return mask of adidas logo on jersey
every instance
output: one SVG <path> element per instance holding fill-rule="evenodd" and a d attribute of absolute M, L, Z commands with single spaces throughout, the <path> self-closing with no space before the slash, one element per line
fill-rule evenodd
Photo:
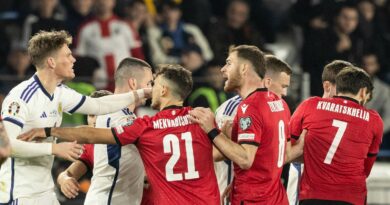
<path fill-rule="evenodd" d="M 43 112 L 40 117 L 41 118 L 47 118 L 47 116 L 45 112 Z"/>

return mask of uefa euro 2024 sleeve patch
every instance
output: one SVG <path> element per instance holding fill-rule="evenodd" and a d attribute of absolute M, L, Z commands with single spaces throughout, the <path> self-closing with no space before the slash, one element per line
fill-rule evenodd
<path fill-rule="evenodd" d="M 244 131 L 250 127 L 252 123 L 252 121 L 250 117 L 242 117 L 242 119 L 241 117 L 239 121 L 240 125 L 240 128 Z"/>
<path fill-rule="evenodd" d="M 14 102 L 10 103 L 10 104 L 8 108 L 8 114 L 14 116 L 15 116 L 19 113 L 20 109 L 20 107 L 19 103 L 15 102 Z"/>

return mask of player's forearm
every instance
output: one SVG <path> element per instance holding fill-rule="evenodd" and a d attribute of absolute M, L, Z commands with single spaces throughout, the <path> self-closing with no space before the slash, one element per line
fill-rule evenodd
<path fill-rule="evenodd" d="M 82 176 L 86 174 L 88 170 L 88 167 L 82 162 L 78 160 L 78 161 L 73 162 L 65 171 L 61 173 L 62 177 L 71 177 L 77 179 L 75 180 L 79 180 Z"/>
<path fill-rule="evenodd" d="M 110 95 L 98 98 L 93 98 L 87 97 L 84 103 L 83 104 L 76 112 L 86 114 L 101 115 L 115 112 L 126 107 L 127 107 L 132 104 L 139 102 L 139 100 L 144 98 L 144 92 L 143 88 L 138 90 L 121 94 Z"/>
<path fill-rule="evenodd" d="M 285 163 L 289 163 L 294 161 L 300 158 L 303 154 L 303 147 L 298 144 L 292 146 L 290 141 L 289 143 L 288 141 L 286 149 L 286 154 Z"/>
<path fill-rule="evenodd" d="M 77 128 L 51 128 L 51 135 L 57 137 L 66 141 L 77 141 L 78 143 L 85 144 L 116 144 L 116 142 L 111 131 L 111 129 L 99 128 L 84 127 L 81 127 Z"/>
<path fill-rule="evenodd" d="M 245 147 L 234 142 L 227 138 L 224 134 L 220 133 L 213 141 L 214 144 L 223 155 L 224 155 L 239 166 L 240 168 L 244 169 L 248 169 L 252 166 L 253 160 L 249 151 L 245 149 Z"/>
<path fill-rule="evenodd" d="M 11 148 L 11 156 L 13 157 L 24 158 L 28 158 L 46 156 L 52 155 L 52 143 L 42 143 L 26 142 L 19 140 L 10 138 Z"/>
<path fill-rule="evenodd" d="M 17 137 L 21 132 L 21 128 L 18 126 L 12 123 L 5 121 L 3 122 L 4 126 L 9 138 L 9 142 L 11 146 L 11 157 L 28 158 L 35 157 L 48 156 L 52 154 L 52 143 L 43 143 L 27 142 L 15 139 L 17 138 Z"/>
<path fill-rule="evenodd" d="M 225 160 L 225 158 L 223 154 L 218 150 L 218 148 L 213 145 L 213 159 L 215 162 L 219 162 L 220 161 Z"/>

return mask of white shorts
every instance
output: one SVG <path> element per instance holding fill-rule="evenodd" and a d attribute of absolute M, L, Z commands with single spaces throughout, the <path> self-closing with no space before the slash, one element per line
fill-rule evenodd
<path fill-rule="evenodd" d="M 290 165 L 288 181 L 287 190 L 287 194 L 289 202 L 290 205 L 298 205 L 299 203 L 299 186 L 301 181 L 301 177 L 303 172 L 304 164 L 302 163 L 291 163 Z"/>
<path fill-rule="evenodd" d="M 57 200 L 55 192 L 51 191 L 50 192 L 46 192 L 42 194 L 36 195 L 38 196 L 26 197 L 21 197 L 14 200 L 11 204 L 12 205 L 60 205 L 59 201 Z"/>

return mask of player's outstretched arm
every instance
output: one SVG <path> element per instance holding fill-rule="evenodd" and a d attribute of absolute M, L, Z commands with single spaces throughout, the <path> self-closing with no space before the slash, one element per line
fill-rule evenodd
<path fill-rule="evenodd" d="M 218 149 L 220 151 L 228 158 L 237 164 L 240 168 L 244 169 L 248 169 L 252 166 L 258 146 L 246 144 L 241 145 L 233 142 L 221 132 L 214 133 L 216 132 L 214 114 L 209 108 L 198 108 L 194 108 L 190 113 L 189 119 L 193 122 L 198 123 L 201 127 L 208 135 L 214 144 Z"/>
<path fill-rule="evenodd" d="M 11 147 L 9 141 L 8 136 L 6 132 L 4 127 L 3 126 L 2 122 L 0 122 L 0 165 L 10 156 L 11 152 Z"/>
<path fill-rule="evenodd" d="M 128 106 L 131 104 L 137 104 L 141 102 L 145 98 L 150 98 L 151 94 L 151 88 L 146 88 L 121 94 L 109 95 L 98 98 L 94 98 L 88 97 L 85 98 L 85 102 L 81 105 L 82 106 L 75 111 L 78 113 L 98 115 L 101 115 L 115 112 Z"/>
<path fill-rule="evenodd" d="M 49 136 L 54 136 L 66 141 L 76 141 L 80 143 L 87 144 L 117 144 L 112 133 L 111 129 L 101 128 L 81 127 L 76 128 L 39 128 L 33 129 L 19 136 L 17 138 L 26 141 L 30 141 L 36 139 L 43 139 Z"/>
<path fill-rule="evenodd" d="M 28 158 L 45 156 L 54 155 L 58 156 L 67 160 L 73 161 L 77 159 L 81 151 L 81 146 L 76 143 L 70 143 L 68 142 L 56 144 L 54 143 L 44 143 L 26 142 L 16 139 L 21 132 L 21 128 L 14 124 L 7 121 L 3 121 L 5 127 L 9 137 L 11 148 L 11 156 L 19 158 Z"/>
<path fill-rule="evenodd" d="M 305 137 L 307 133 L 307 129 L 303 129 L 301 134 L 299 138 L 294 145 L 291 145 L 291 141 L 287 142 L 285 164 L 288 163 L 295 161 L 300 158 L 303 154 L 304 142 Z"/>
<path fill-rule="evenodd" d="M 74 162 L 66 169 L 66 170 L 61 173 L 60 174 L 57 179 L 57 183 L 59 184 L 61 191 L 67 198 L 75 198 L 78 194 L 80 187 L 78 181 L 87 171 L 88 169 L 86 165 L 82 162 L 78 160 Z"/>

